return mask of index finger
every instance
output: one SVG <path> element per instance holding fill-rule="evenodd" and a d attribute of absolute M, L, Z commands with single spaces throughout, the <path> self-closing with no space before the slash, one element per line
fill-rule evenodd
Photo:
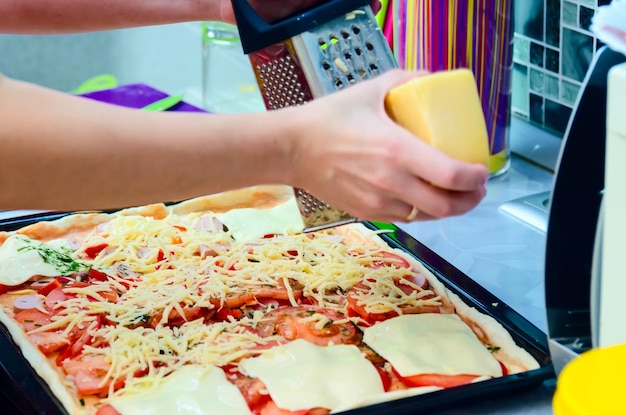
<path fill-rule="evenodd" d="M 488 179 L 489 173 L 487 167 L 479 164 L 472 164 L 452 158 L 440 150 L 417 138 L 412 136 L 407 139 L 414 141 L 407 146 L 407 150 L 402 156 L 411 173 L 430 183 L 435 186 L 448 190 L 457 191 L 473 191 L 484 185 Z"/>

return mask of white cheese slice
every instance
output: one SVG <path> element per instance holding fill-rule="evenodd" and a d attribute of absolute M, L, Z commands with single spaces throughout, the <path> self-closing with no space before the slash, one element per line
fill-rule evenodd
<path fill-rule="evenodd" d="M 235 209 L 216 215 L 221 222 L 225 224 L 232 233 L 235 239 L 240 240 L 247 240 L 259 238 L 269 234 L 280 234 L 298 232 L 304 230 L 304 224 L 295 197 L 289 199 L 283 203 L 267 209 L 247 208 Z"/>
<path fill-rule="evenodd" d="M 114 399 L 109 403 L 119 412 L 125 415 L 200 415 L 204 414 L 219 415 L 252 415 L 242 395 L 237 387 L 228 381 L 224 373 L 220 368 L 214 367 L 205 368 L 191 365 L 183 367 L 168 377 L 166 381 L 153 391 L 135 396 L 127 396 Z"/>
<path fill-rule="evenodd" d="M 422 374 L 437 374 L 450 375 L 465 374 L 481 376 L 502 376 L 502 370 L 499 363 L 479 340 L 469 327 L 456 314 L 421 314 L 403 315 L 378 323 L 364 330 L 364 341 L 380 355 L 389 361 L 400 375 L 407 376 Z"/>
<path fill-rule="evenodd" d="M 47 276 L 52 277 L 60 274 L 56 267 L 45 262 L 39 253 L 37 249 L 24 249 L 34 244 L 40 244 L 22 235 L 11 235 L 0 247 L 0 283 L 11 286 L 19 285 L 35 275 Z"/>
<path fill-rule="evenodd" d="M 384 389 L 380 377 L 372 364 L 362 355 L 355 345 L 336 345 L 324 347 L 315 345 L 304 340 L 296 340 L 285 345 L 270 349 L 259 357 L 244 359 L 239 366 L 250 376 L 259 378 L 265 384 L 270 395 L 279 408 L 293 411 L 320 407 L 332 410 L 338 407 L 349 407 L 362 400 L 365 396 L 383 393 Z"/>

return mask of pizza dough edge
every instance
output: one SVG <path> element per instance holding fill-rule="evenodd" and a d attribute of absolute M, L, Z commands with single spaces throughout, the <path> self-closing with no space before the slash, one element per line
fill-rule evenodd
<path fill-rule="evenodd" d="M 19 324 L 6 314 L 4 308 L 0 308 L 0 321 L 5 327 L 9 333 L 14 343 L 18 346 L 20 351 L 31 367 L 46 384 L 52 393 L 59 401 L 70 415 L 82 415 L 87 414 L 87 411 L 81 407 L 80 402 L 72 395 L 63 381 L 61 373 L 54 369 L 51 363 L 45 355 L 35 346 Z"/>
<path fill-rule="evenodd" d="M 143 206 L 128 208 L 111 213 L 96 212 L 74 213 L 68 212 L 68 215 L 55 220 L 45 221 L 40 221 L 23 227 L 13 231 L 0 231 L 0 246 L 10 236 L 14 234 L 18 234 L 26 236 L 32 239 L 52 239 L 61 237 L 71 231 L 82 230 L 87 230 L 99 224 L 120 216 L 139 215 L 149 217 L 162 218 L 166 216 L 168 212 L 164 204 L 160 203 Z"/>
<path fill-rule="evenodd" d="M 220 213 L 228 210 L 247 206 L 261 209 L 274 206 L 276 204 L 296 197 L 292 187 L 285 185 L 259 185 L 198 197 L 183 201 L 172 205 L 168 207 L 168 212 L 180 215 L 210 211 Z"/>

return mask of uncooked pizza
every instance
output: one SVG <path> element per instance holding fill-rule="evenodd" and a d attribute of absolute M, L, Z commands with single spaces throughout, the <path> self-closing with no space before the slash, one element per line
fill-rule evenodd
<path fill-rule="evenodd" d="M 387 245 L 378 232 L 358 223 L 310 233 L 301 233 L 303 224 L 290 188 L 279 186 L 262 186 L 195 199 L 173 205 L 157 204 L 107 213 L 78 213 L 0 234 L 0 319 L 30 364 L 69 414 L 213 414 L 244 415 L 299 414 L 317 415 L 333 413 L 535 369 L 540 366 L 528 352 L 516 345 L 509 333 L 492 318 L 465 304 L 413 256 Z"/>

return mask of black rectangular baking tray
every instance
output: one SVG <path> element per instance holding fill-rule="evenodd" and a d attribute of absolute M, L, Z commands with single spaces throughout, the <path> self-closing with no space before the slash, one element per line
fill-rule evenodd
<path fill-rule="evenodd" d="M 546 335 L 526 319 L 427 247 L 394 225 L 384 224 L 390 232 L 379 235 L 392 247 L 402 249 L 420 261 L 448 288 L 469 305 L 494 318 L 507 329 L 517 344 L 527 350 L 539 363 L 539 369 L 476 383 L 382 403 L 344 412 L 345 415 L 383 415 L 387 414 L 404 415 L 423 413 L 427 410 L 442 410 L 482 399 L 492 399 L 537 387 L 545 381 L 555 377 L 548 346 Z M 68 415 L 65 410 L 25 359 L 4 326 L 0 324 L 0 412 L 7 414 L 40 415 Z M 71 213 L 53 212 L 0 220 L 0 231 L 12 231 L 36 222 L 55 220 Z M 369 229 L 379 229 L 381 224 L 363 222 Z"/>

